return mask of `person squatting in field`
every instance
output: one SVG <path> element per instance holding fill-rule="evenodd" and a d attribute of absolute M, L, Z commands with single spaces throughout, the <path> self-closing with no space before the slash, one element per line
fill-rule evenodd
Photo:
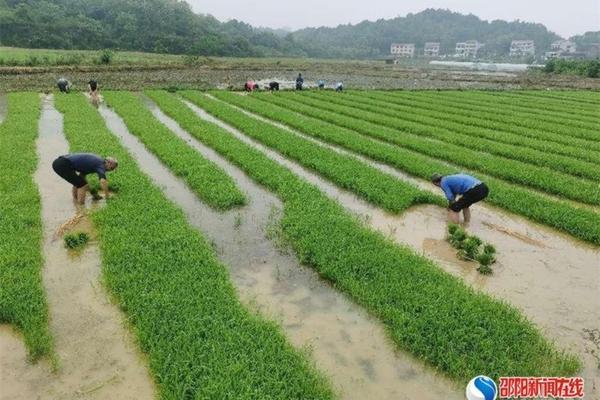
<path fill-rule="evenodd" d="M 115 170 L 118 165 L 117 160 L 111 157 L 103 158 L 95 154 L 89 153 L 72 153 L 57 158 L 52 165 L 53 170 L 62 178 L 73 185 L 72 192 L 73 200 L 80 204 L 84 204 L 86 192 L 90 189 L 85 177 L 88 173 L 96 173 L 100 180 L 100 185 L 106 199 L 109 198 L 108 182 L 106 178 L 106 172 Z"/>
<path fill-rule="evenodd" d="M 271 91 L 279 91 L 279 83 L 275 81 L 271 82 L 270 81 L 268 88 Z"/>
<path fill-rule="evenodd" d="M 442 189 L 449 202 L 448 215 L 450 222 L 457 224 L 459 223 L 460 211 L 462 210 L 465 223 L 469 223 L 471 217 L 470 206 L 484 199 L 488 196 L 489 190 L 486 184 L 471 176 L 466 174 L 459 174 L 443 176 L 437 173 L 432 175 L 431 182 Z"/>

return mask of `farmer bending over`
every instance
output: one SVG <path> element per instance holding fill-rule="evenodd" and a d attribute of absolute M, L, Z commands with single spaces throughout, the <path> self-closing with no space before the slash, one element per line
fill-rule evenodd
<path fill-rule="evenodd" d="M 70 89 L 70 83 L 66 78 L 62 77 L 59 80 L 58 78 L 57 85 L 58 87 L 60 92 L 65 93 L 69 93 Z"/>
<path fill-rule="evenodd" d="M 431 178 L 432 183 L 439 187 L 444 191 L 445 195 L 449 202 L 448 213 L 448 217 L 451 222 L 459 224 L 459 214 L 461 210 L 463 211 L 464 221 L 467 224 L 471 218 L 469 206 L 486 198 L 489 192 L 488 188 L 484 183 L 469 175 L 463 174 L 459 174 L 443 176 L 439 174 L 433 174 Z M 462 196 L 457 200 L 457 196 Z"/>
<path fill-rule="evenodd" d="M 84 176 L 90 173 L 96 173 L 100 180 L 100 185 L 106 199 L 109 198 L 108 182 L 106 178 L 106 172 L 115 170 L 118 165 L 118 161 L 111 157 L 103 158 L 95 154 L 89 153 L 74 153 L 58 157 L 52 164 L 53 170 L 64 179 L 73 185 L 72 192 L 73 200 L 80 204 L 84 204 L 86 192 L 90 189 Z"/>
<path fill-rule="evenodd" d="M 269 90 L 272 91 L 279 91 L 279 83 L 275 81 L 269 83 Z"/>

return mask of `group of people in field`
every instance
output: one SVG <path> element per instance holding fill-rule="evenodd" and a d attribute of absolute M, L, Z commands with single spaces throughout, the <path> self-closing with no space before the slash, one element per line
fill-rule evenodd
<path fill-rule="evenodd" d="M 106 178 L 106 172 L 115 170 L 118 165 L 117 160 L 111 157 L 103 158 L 95 154 L 87 153 L 75 153 L 58 157 L 52 165 L 55 172 L 72 185 L 72 192 L 73 200 L 80 204 L 84 203 L 86 192 L 90 190 L 86 180 L 86 174 L 96 173 L 100 180 L 100 186 L 104 192 L 105 198 L 109 198 L 108 182 Z M 487 185 L 476 178 L 466 174 L 443 175 L 435 173 L 431 177 L 431 182 L 442 190 L 449 203 L 448 208 L 448 221 L 459 224 L 461 211 L 465 223 L 469 222 L 471 218 L 470 206 L 486 198 L 490 192 Z M 90 99 L 94 105 L 98 106 L 99 100 L 99 89 L 97 81 L 91 79 L 88 83 L 88 92 Z M 69 93 L 71 85 L 65 78 L 60 78 L 57 84 L 60 92 Z M 259 89 L 258 84 L 250 80 L 245 83 L 244 90 L 251 92 Z M 303 90 L 304 79 L 300 73 L 296 79 L 296 90 Z M 265 88 L 271 91 L 279 91 L 279 83 L 274 81 Z M 321 79 L 317 83 L 317 87 L 322 90 L 325 86 L 325 81 Z M 336 91 L 343 91 L 343 82 L 338 82 L 335 87 Z"/>
<path fill-rule="evenodd" d="M 252 79 L 248 79 L 244 85 L 244 90 L 247 92 L 252 92 L 260 89 L 259 84 Z M 295 90 L 304 90 L 304 79 L 301 73 L 299 73 L 295 81 Z M 265 88 L 266 90 L 273 91 L 279 91 L 281 85 L 276 81 L 271 81 Z M 335 82 L 335 88 L 336 92 L 340 92 L 344 90 L 344 85 L 342 81 Z M 320 89 L 324 89 L 326 85 L 325 80 L 319 79 L 317 82 L 317 87 Z"/>

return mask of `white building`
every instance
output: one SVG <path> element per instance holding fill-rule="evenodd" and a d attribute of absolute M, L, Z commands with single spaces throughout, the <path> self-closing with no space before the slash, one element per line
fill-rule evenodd
<path fill-rule="evenodd" d="M 415 49 L 415 44 L 413 43 L 392 43 L 391 45 L 391 49 L 390 51 L 392 55 L 399 57 L 414 57 Z"/>
<path fill-rule="evenodd" d="M 510 57 L 514 57 L 533 56 L 535 55 L 535 46 L 533 40 L 512 40 L 510 48 L 510 54 L 509 52 Z"/>
<path fill-rule="evenodd" d="M 426 42 L 424 46 L 424 56 L 427 57 L 438 57 L 439 55 L 440 47 L 440 43 L 438 42 Z"/>
<path fill-rule="evenodd" d="M 551 44 L 551 51 L 556 52 L 561 54 L 566 53 L 575 53 L 577 50 L 576 43 L 573 42 L 568 40 L 558 40 L 560 41 L 556 41 Z"/>
<path fill-rule="evenodd" d="M 456 43 L 455 53 L 455 57 L 466 58 L 475 58 L 480 48 L 483 47 L 483 43 L 481 43 L 476 40 L 468 40 L 468 41 Z"/>

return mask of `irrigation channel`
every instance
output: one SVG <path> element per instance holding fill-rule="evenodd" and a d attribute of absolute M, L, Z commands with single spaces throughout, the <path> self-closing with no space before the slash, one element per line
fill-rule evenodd
<path fill-rule="evenodd" d="M 476 271 L 476 264 L 458 260 L 454 249 L 445 241 L 446 210 L 435 206 L 416 206 L 401 215 L 391 214 L 360 199 L 245 135 L 241 132 L 208 114 L 190 102 L 184 101 L 200 117 L 217 124 L 317 186 L 372 227 L 402 245 L 406 245 L 434 260 L 448 272 L 461 278 L 469 284 L 497 298 L 505 300 L 518 307 L 552 339 L 556 340 L 561 348 L 570 349 L 581 356 L 584 364 L 582 375 L 586 380 L 586 389 L 593 397 L 600 394 L 600 303 L 598 296 L 600 286 L 600 253 L 597 248 L 521 217 L 484 204 L 473 206 L 473 220 L 467 230 L 494 245 L 498 251 L 498 261 L 494 266 L 493 276 L 483 276 Z M 352 155 L 370 165 L 396 177 L 413 183 L 424 189 L 441 193 L 435 186 L 408 176 L 392 168 L 315 139 L 309 138 L 314 142 L 338 152 Z M 285 128 L 301 137 L 308 138 L 294 130 Z M 266 120 L 246 111 L 246 114 L 261 120 Z"/>
<path fill-rule="evenodd" d="M 276 226 L 281 203 L 276 197 L 250 180 L 243 172 L 191 137 L 147 99 L 145 99 L 153 114 L 176 134 L 185 140 L 204 157 L 216 163 L 230 175 L 249 198 L 249 205 L 240 209 L 223 213 L 216 212 L 198 200 L 191 190 L 153 155 L 144 146 L 136 137 L 129 133 L 121 118 L 105 106 L 100 106 L 100 111 L 111 131 L 117 135 L 143 169 L 173 202 L 183 209 L 190 223 L 209 237 L 216 249 L 218 256 L 229 269 L 231 277 L 243 302 L 271 318 L 279 321 L 289 339 L 295 346 L 308 349 L 318 367 L 328 375 L 334 386 L 344 399 L 383 398 L 462 399 L 462 389 L 437 374 L 407 354 L 396 351 L 379 323 L 321 279 L 312 269 L 302 266 L 293 254 L 266 236 L 270 227 Z"/>
<path fill-rule="evenodd" d="M 71 187 L 53 172 L 51 165 L 56 156 L 68 153 L 69 146 L 62 132 L 62 115 L 52 107 L 52 97 L 44 97 L 37 145 L 39 161 L 35 179 L 39 186 L 44 234 L 43 252 L 44 256 L 43 281 L 49 306 L 50 324 L 58 360 L 58 368 L 53 373 L 50 366 L 43 362 L 33 365 L 27 364 L 25 348 L 16 335 L 0 335 L 1 361 L 0 399 L 151 399 L 155 397 L 155 388 L 144 361 L 125 323 L 125 318 L 111 302 L 101 283 L 100 275 L 101 259 L 92 224 L 84 213 L 76 207 L 71 198 Z M 81 253 L 74 253 L 63 246 L 62 232 L 85 231 L 93 238 Z M 85 208 L 93 208 L 101 205 L 88 203 Z"/>
<path fill-rule="evenodd" d="M 4 94 L 0 94 L 0 123 L 6 118 L 7 110 L 7 105 L 8 107 L 7 100 L 7 96 Z"/>

